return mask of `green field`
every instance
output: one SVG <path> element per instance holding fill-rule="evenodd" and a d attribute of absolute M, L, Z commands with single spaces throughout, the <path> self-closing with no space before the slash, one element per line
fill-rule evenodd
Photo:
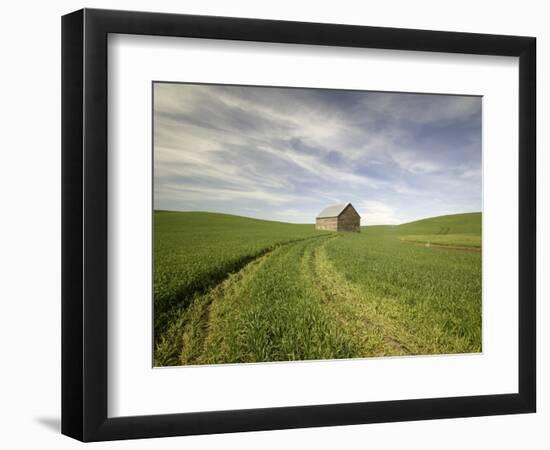
<path fill-rule="evenodd" d="M 397 226 L 362 227 L 362 233 L 336 233 L 315 231 L 313 225 L 299 225 L 253 219 L 217 213 L 156 211 L 154 215 L 154 256 L 155 366 L 226 363 L 481 352 L 481 213 L 472 213 L 432 218 Z"/>

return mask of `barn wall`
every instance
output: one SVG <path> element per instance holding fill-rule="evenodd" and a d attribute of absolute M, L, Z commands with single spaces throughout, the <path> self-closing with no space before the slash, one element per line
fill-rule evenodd
<path fill-rule="evenodd" d="M 319 230 L 338 231 L 338 222 L 337 218 L 333 217 L 335 218 L 317 218 L 316 221 L 316 229 Z"/>
<path fill-rule="evenodd" d="M 360 217 L 353 208 L 349 207 L 342 212 L 338 218 L 338 226 L 337 231 L 345 231 L 360 232 Z"/>

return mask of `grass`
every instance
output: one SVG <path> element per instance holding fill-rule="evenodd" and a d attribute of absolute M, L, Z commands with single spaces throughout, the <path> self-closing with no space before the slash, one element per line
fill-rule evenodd
<path fill-rule="evenodd" d="M 476 248 L 475 236 L 481 241 L 481 214 L 471 214 L 439 217 L 398 226 L 363 227 L 361 234 L 315 232 L 313 225 L 297 225 L 209 213 L 155 212 L 155 366 L 174 365 L 325 359 L 377 356 L 479 352 L 481 348 L 481 255 L 479 251 L 461 251 L 470 243 Z M 416 243 L 433 242 L 430 248 Z M 434 242 L 433 236 L 439 236 L 440 242 Z"/>
<path fill-rule="evenodd" d="M 481 249 L 481 213 L 465 213 L 420 220 L 395 227 L 394 232 L 398 234 L 400 239 L 414 243 L 440 246 L 463 247 L 469 249 Z"/>
<path fill-rule="evenodd" d="M 205 292 L 223 280 L 227 275 L 240 269 L 246 264 L 264 254 L 278 245 L 318 235 L 310 225 L 297 225 L 259 220 L 229 215 L 203 212 L 182 212 L 156 211 L 154 215 L 154 288 L 155 310 L 154 325 L 156 339 L 160 336 L 179 313 L 182 308 L 186 308 L 197 294 Z"/>
<path fill-rule="evenodd" d="M 477 235 L 459 234 L 453 234 L 439 235 L 435 235 L 404 235 L 399 237 L 400 239 L 405 241 L 420 244 L 424 244 L 427 248 L 433 245 L 438 246 L 443 246 L 474 250 L 481 250 L 481 236 Z"/>
<path fill-rule="evenodd" d="M 348 235 L 327 245 L 327 254 L 334 267 L 347 282 L 355 286 L 364 300 L 382 317 L 391 318 L 395 326 L 411 338 L 405 344 L 410 346 L 410 341 L 414 342 L 414 354 L 481 352 L 481 254 L 477 252 L 466 252 L 448 248 L 433 249 L 429 247 L 412 245 L 395 238 L 410 231 L 410 226 L 395 229 L 391 227 L 368 229 L 360 235 Z M 457 240 L 448 242 L 454 246 L 463 242 L 460 234 L 454 233 L 446 236 L 458 236 Z"/>

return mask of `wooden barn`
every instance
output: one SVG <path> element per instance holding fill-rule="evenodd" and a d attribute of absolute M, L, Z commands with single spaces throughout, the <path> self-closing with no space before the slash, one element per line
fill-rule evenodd
<path fill-rule="evenodd" d="M 339 232 L 341 231 L 360 232 L 360 216 L 351 203 L 330 206 L 322 210 L 316 218 L 316 230 L 322 230 L 335 231 Z"/>

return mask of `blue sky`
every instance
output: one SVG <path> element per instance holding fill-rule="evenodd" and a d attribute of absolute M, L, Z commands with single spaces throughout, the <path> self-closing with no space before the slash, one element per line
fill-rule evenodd
<path fill-rule="evenodd" d="M 301 223 L 313 223 L 318 212 L 328 205 L 351 202 L 362 216 L 362 225 L 403 223 L 425 217 L 481 210 L 481 97 L 334 90 L 154 83 L 154 203 L 156 209 L 221 212 L 265 219 Z"/>

